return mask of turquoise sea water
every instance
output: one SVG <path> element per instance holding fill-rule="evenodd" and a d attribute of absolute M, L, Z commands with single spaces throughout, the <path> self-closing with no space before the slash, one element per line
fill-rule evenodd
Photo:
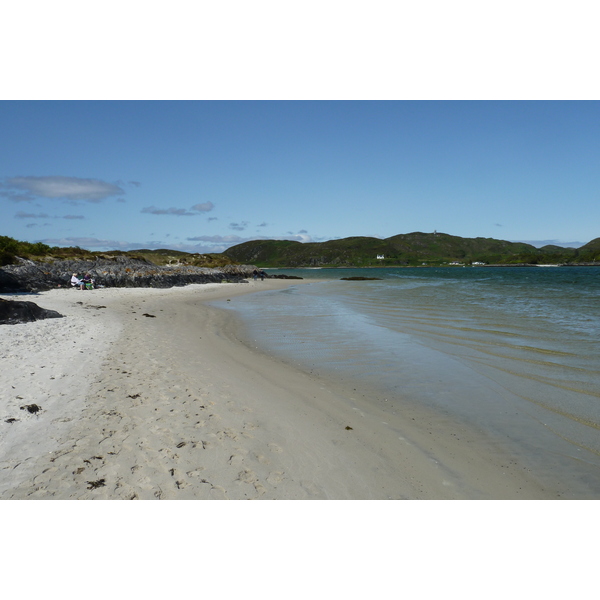
<path fill-rule="evenodd" d="M 455 268 L 307 269 L 276 271 L 315 280 L 313 284 L 243 296 L 227 307 L 239 313 L 256 345 L 308 371 L 369 386 L 392 398 L 405 398 L 473 426 L 499 441 L 543 478 L 558 480 L 575 497 L 600 497 L 600 267 L 524 267 L 520 268 L 460 267 Z M 342 276 L 380 277 L 378 281 L 341 281 Z"/>

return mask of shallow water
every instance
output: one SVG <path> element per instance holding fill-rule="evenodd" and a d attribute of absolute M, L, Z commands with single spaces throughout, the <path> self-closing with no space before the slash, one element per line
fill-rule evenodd
<path fill-rule="evenodd" d="M 353 380 L 394 398 L 402 398 L 434 409 L 471 425 L 502 443 L 541 477 L 559 481 L 572 497 L 600 497 L 600 267 L 522 268 L 458 268 L 348 269 L 292 270 L 282 272 L 315 279 L 313 284 L 244 296 L 226 307 L 237 311 L 248 327 L 248 333 L 264 351 L 279 355 L 302 368 L 325 376 Z M 378 281 L 341 281 L 340 277 L 380 277 Z"/>

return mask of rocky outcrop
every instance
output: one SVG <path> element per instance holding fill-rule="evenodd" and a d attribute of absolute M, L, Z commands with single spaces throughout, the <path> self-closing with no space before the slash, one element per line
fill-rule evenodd
<path fill-rule="evenodd" d="M 12 324 L 29 322 L 49 318 L 59 318 L 63 316 L 56 311 L 45 309 L 32 302 L 26 301 L 16 301 L 0 299 L 0 324 Z"/>
<path fill-rule="evenodd" d="M 36 292 L 61 287 L 70 287 L 70 280 L 73 273 L 77 273 L 80 278 L 88 272 L 98 285 L 106 287 L 143 287 L 166 288 L 196 283 L 223 282 L 242 282 L 252 275 L 255 265 L 228 265 L 221 268 L 206 268 L 183 265 L 173 266 L 158 266 L 148 261 L 119 256 L 112 259 L 100 258 L 93 260 L 66 260 L 50 262 L 36 262 L 19 258 L 17 264 L 5 266 L 0 269 L 0 292 L 8 293 L 17 292 Z"/>

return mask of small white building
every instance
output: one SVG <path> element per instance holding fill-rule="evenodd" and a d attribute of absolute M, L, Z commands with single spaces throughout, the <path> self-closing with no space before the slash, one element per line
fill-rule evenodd
<path fill-rule="evenodd" d="M 377 259 L 380 260 L 384 260 L 385 258 L 385 256 L 383 255 L 377 255 Z"/>

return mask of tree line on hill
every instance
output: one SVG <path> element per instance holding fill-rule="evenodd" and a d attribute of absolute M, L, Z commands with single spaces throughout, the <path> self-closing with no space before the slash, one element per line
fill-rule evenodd
<path fill-rule="evenodd" d="M 351 237 L 323 242 L 305 243 L 287 240 L 255 240 L 233 246 L 221 253 L 199 254 L 167 249 L 149 250 L 94 252 L 77 247 L 51 247 L 45 244 L 24 242 L 0 235 L 0 267 L 15 264 L 19 258 L 42 262 L 78 260 L 89 261 L 102 259 L 111 260 L 120 257 L 143 261 L 160 266 L 222 268 L 228 265 L 251 265 L 280 268 L 309 267 L 436 266 L 453 263 L 466 264 L 481 263 L 489 265 L 557 264 L 600 264 L 600 237 L 577 249 L 550 245 L 539 248 L 526 243 L 505 241 L 492 238 L 464 238 L 447 234 L 414 232 L 383 239 L 368 237 Z"/>
<path fill-rule="evenodd" d="M 286 240 L 256 240 L 243 243 L 227 249 L 224 254 L 235 261 L 254 264 L 264 267 L 328 267 L 419 266 L 437 266 L 454 263 L 465 264 L 481 263 L 489 265 L 562 264 L 600 264 L 600 237 L 579 248 L 565 248 L 551 245 L 540 248 L 525 243 L 504 241 L 491 238 L 464 238 L 441 233 L 427 233 L 415 232 L 382 239 L 367 237 L 354 237 L 315 243 L 303 243 Z"/>

